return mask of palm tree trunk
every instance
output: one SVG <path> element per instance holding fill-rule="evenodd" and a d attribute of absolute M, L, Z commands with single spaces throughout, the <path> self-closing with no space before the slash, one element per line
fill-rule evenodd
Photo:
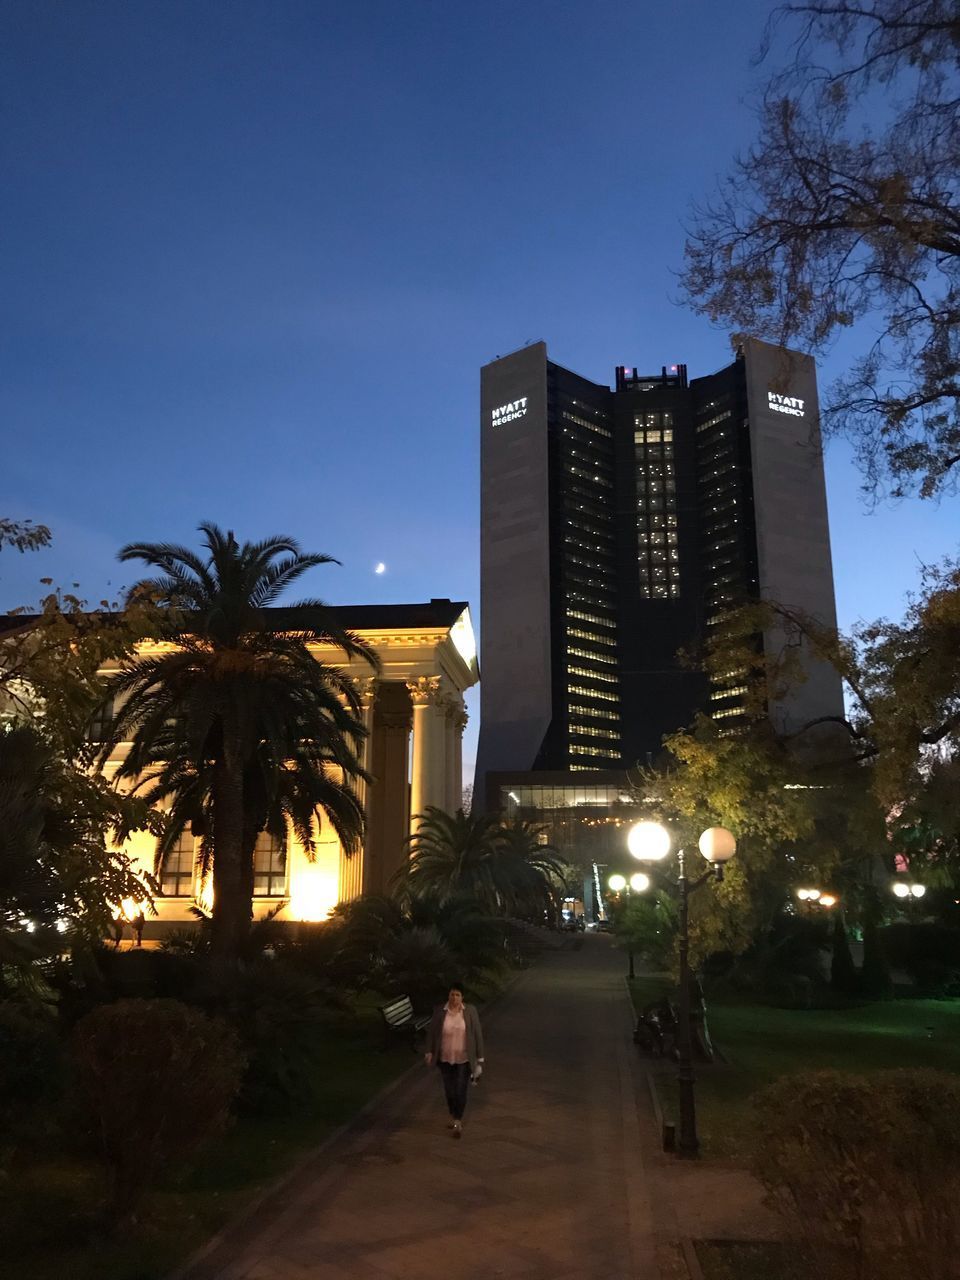
<path fill-rule="evenodd" d="M 223 760 L 215 766 L 214 787 L 213 856 L 213 897 L 211 950 L 215 965 L 222 968 L 232 968 L 236 966 L 250 923 L 251 900 L 245 893 L 245 878 L 243 874 L 243 770 L 238 751 L 225 744 Z"/>
<path fill-rule="evenodd" d="M 245 814 L 242 849 L 241 853 L 242 861 L 241 875 L 242 891 L 248 906 L 248 916 L 251 920 L 253 913 L 252 909 L 255 881 L 255 855 L 257 840 L 262 826 L 258 820 L 251 821 L 250 814 Z"/>

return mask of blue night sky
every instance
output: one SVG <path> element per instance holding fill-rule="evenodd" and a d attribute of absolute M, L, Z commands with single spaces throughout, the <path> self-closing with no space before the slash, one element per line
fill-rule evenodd
<path fill-rule="evenodd" d="M 760 74 L 750 63 L 770 2 L 693 0 L 667 5 L 607 0 L 446 0 L 303 0 L 6 0 L 0 13 L 2 333 L 0 513 L 50 524 L 56 544 L 42 554 L 1 556 L 0 609 L 36 601 L 46 575 L 96 601 L 131 580 L 133 567 L 115 564 L 116 549 L 129 539 L 195 541 L 196 522 L 212 518 L 247 538 L 285 532 L 343 561 L 306 579 L 305 590 L 339 604 L 463 597 L 478 606 L 478 367 L 532 339 L 546 339 L 551 358 L 597 381 L 611 382 L 616 363 L 652 369 L 683 360 L 695 377 L 729 362 L 727 337 L 675 304 L 685 213 L 753 132 L 748 97 Z M 846 448 L 832 444 L 826 459 L 840 622 L 898 613 L 921 565 L 956 549 L 956 506 L 909 502 L 867 511 Z M 820 365 L 821 387 L 843 368 L 840 349 Z M 473 755 L 477 699 L 466 753 Z"/>

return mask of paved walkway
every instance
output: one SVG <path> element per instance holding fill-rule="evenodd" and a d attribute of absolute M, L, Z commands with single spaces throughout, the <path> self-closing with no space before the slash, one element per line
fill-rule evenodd
<path fill-rule="evenodd" d="M 648 1182 L 638 1124 L 636 1071 L 630 1057 L 630 1013 L 623 982 L 623 957 L 602 937 L 587 937 L 582 951 L 549 953 L 521 978 L 485 1021 L 487 1072 L 471 1093 L 461 1141 L 449 1135 L 437 1072 L 427 1070 L 399 1088 L 354 1131 L 238 1229 L 230 1233 L 188 1274 L 191 1280 L 483 1280 L 499 1277 L 536 1280 L 659 1280 Z"/>

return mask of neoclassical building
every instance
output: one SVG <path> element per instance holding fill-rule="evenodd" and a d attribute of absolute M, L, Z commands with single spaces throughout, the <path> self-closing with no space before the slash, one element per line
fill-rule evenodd
<path fill-rule="evenodd" d="M 381 664 L 377 675 L 360 659 L 345 663 L 342 650 L 316 645 L 316 657 L 348 672 L 357 683 L 367 730 L 363 762 L 373 781 L 360 787 L 366 817 L 364 847 L 348 859 L 328 822 L 321 823 L 315 859 L 311 860 L 291 836 L 285 852 L 263 834 L 255 855 L 254 915 L 259 916 L 278 907 L 281 921 L 324 920 L 336 904 L 369 892 L 384 892 L 408 853 L 406 843 L 417 815 L 430 805 L 450 811 L 460 807 L 462 795 L 462 736 L 467 720 L 462 694 L 479 680 L 476 646 L 467 603 L 435 598 L 428 603 L 331 607 L 338 625 L 357 634 L 373 648 Z M 190 908 L 205 902 L 207 887 L 198 880 L 193 836 L 186 836 L 168 858 L 160 876 L 161 893 L 155 900 L 156 915 L 148 918 L 147 936 L 195 919 Z M 155 842 L 147 833 L 136 833 L 124 847 L 144 870 L 153 871 Z M 108 773 L 116 769 L 127 747 L 121 743 L 105 768 Z M 295 611 L 276 609 L 278 623 Z"/>

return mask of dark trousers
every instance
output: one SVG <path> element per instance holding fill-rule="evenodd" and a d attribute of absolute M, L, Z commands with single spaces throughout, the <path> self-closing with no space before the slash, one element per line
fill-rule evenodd
<path fill-rule="evenodd" d="M 456 1120 L 462 1119 L 466 1106 L 470 1077 L 470 1063 L 454 1064 L 440 1061 L 439 1068 L 441 1073 L 446 1100 L 449 1112 L 452 1118 Z"/>

